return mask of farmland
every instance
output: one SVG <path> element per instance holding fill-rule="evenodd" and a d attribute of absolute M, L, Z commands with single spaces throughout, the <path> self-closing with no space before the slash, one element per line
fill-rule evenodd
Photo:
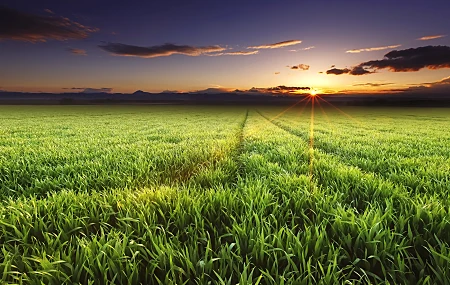
<path fill-rule="evenodd" d="M 233 107 L 221 106 L 0 106 L 0 277 L 2 283 L 29 284 L 356 284 L 449 284 L 450 277 L 450 110 L 443 108 L 378 108 L 348 107 L 337 109 L 320 100 L 313 112 L 310 105 L 298 105 L 292 108 L 259 106 Z"/>

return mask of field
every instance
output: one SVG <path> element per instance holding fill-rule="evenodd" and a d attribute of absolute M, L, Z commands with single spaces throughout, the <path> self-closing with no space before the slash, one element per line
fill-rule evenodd
<path fill-rule="evenodd" d="M 184 106 L 0 106 L 0 283 L 33 284 L 361 284 L 450 284 L 450 109 L 333 107 L 319 100 L 314 109 L 300 104 L 292 108 L 259 106 L 242 107 Z"/>

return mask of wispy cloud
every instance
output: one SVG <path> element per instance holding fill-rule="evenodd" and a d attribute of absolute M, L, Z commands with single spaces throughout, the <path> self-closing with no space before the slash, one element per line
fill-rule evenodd
<path fill-rule="evenodd" d="M 400 45 L 391 45 L 389 46 L 375 47 L 367 48 L 357 49 L 347 50 L 346 53 L 356 53 L 365 52 L 376 51 L 389 49 L 393 49 L 402 46 Z"/>
<path fill-rule="evenodd" d="M 86 50 L 74 48 L 68 48 L 68 51 L 73 54 L 76 55 L 83 55 L 83 56 L 87 55 L 87 54 Z"/>
<path fill-rule="evenodd" d="M 220 56 L 229 55 L 233 56 L 240 55 L 254 55 L 259 53 L 259 51 L 258 50 L 254 51 L 238 51 L 234 52 L 218 53 L 210 53 L 205 55 L 212 56 Z"/>
<path fill-rule="evenodd" d="M 289 41 L 277 42 L 279 43 L 268 44 L 256 46 L 249 46 L 248 49 L 271 49 L 280 48 L 288 46 L 296 45 L 301 43 L 303 41 L 299 40 L 287 40 Z"/>
<path fill-rule="evenodd" d="M 297 65 L 291 66 L 287 66 L 291 69 L 296 70 L 302 70 L 304 71 L 309 70 L 310 66 L 311 65 L 303 64 L 299 64 Z"/>
<path fill-rule="evenodd" d="M 4 39 L 33 42 L 44 42 L 50 39 L 58 40 L 79 39 L 87 38 L 90 33 L 97 32 L 97 28 L 88 27 L 64 17 L 54 16 L 47 16 L 35 15 L 21 12 L 4 6 L 0 6 L 0 40 Z M 47 13 L 51 13 L 50 9 Z"/>
<path fill-rule="evenodd" d="M 395 83 L 358 83 L 360 84 L 355 84 L 352 86 L 357 86 L 374 87 L 378 87 L 382 86 L 391 85 Z"/>
<path fill-rule="evenodd" d="M 423 41 L 436 39 L 441 38 L 447 36 L 445 35 L 433 35 L 429 36 L 424 36 L 420 38 L 416 39 L 419 40 Z"/>
<path fill-rule="evenodd" d="M 280 74 L 280 72 L 275 72 L 275 76 L 276 75 Z"/>
<path fill-rule="evenodd" d="M 316 47 L 314 46 L 308 46 L 310 47 L 303 48 L 296 50 L 294 49 L 288 51 L 292 52 L 304 51 L 308 50 L 313 49 Z"/>
<path fill-rule="evenodd" d="M 118 43 L 108 43 L 99 45 L 100 48 L 114 55 L 123 56 L 130 56 L 148 58 L 160 57 L 165 56 L 169 56 L 175 54 L 181 54 L 189 56 L 199 56 L 205 54 L 224 51 L 226 48 L 217 45 L 198 47 L 186 45 L 177 45 L 168 43 L 163 45 L 144 47 L 124 44 Z"/>

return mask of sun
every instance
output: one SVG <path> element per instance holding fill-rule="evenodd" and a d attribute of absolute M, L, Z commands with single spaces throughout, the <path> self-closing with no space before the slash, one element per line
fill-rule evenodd
<path fill-rule="evenodd" d="M 317 95 L 317 91 L 315 90 L 311 90 L 310 92 L 310 96 L 316 96 Z"/>

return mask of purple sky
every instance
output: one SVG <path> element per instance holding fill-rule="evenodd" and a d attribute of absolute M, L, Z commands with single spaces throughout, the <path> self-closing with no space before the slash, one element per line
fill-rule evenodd
<path fill-rule="evenodd" d="M 167 90 L 191 91 L 212 88 L 249 89 L 253 87 L 265 88 L 279 85 L 312 87 L 320 92 L 370 92 L 406 88 L 416 85 L 441 84 L 450 74 L 450 51 L 436 46 L 450 46 L 449 1 L 272 1 L 144 1 L 34 1 L 6 0 L 0 10 L 0 85 L 0 90 L 65 92 L 69 88 L 111 88 L 113 92 L 132 92 L 139 89 L 152 92 Z M 393 50 L 410 50 L 395 54 L 395 58 L 383 57 Z M 431 39 L 418 40 L 427 36 L 442 36 Z M 429 45 L 430 49 L 417 49 Z M 399 65 L 412 67 L 401 69 Z"/>

